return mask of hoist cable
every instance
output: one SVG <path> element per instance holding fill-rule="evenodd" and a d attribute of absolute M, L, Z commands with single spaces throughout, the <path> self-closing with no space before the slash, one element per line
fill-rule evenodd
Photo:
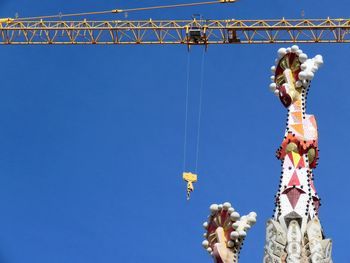
<path fill-rule="evenodd" d="M 106 10 L 102 11 L 89 12 L 75 13 L 64 14 L 50 15 L 42 16 L 26 17 L 13 19 L 16 21 L 24 21 L 41 19 L 56 18 L 70 17 L 87 16 L 93 15 L 110 14 L 127 13 L 129 12 L 144 11 L 160 9 L 174 8 L 185 7 L 195 6 L 206 5 L 222 3 L 234 3 L 238 1 L 239 0 L 218 0 L 214 1 L 198 2 L 179 4 L 167 5 L 156 6 L 144 7 L 137 8 L 121 9 Z"/>
<path fill-rule="evenodd" d="M 139 8 L 135 8 L 123 10 L 121 10 L 119 11 L 125 12 L 144 11 L 148 10 L 161 9 L 173 8 L 194 6 L 205 5 L 214 4 L 223 3 L 217 0 L 215 1 L 197 2 L 192 3 L 178 4 L 170 5 L 156 6 Z M 238 1 L 236 0 L 237 1 L 232 1 L 234 2 Z"/>
<path fill-rule="evenodd" d="M 188 110 L 189 94 L 189 90 L 190 72 L 190 52 L 187 52 L 187 68 L 186 90 L 185 109 L 185 117 L 184 136 L 184 154 L 183 167 L 183 171 L 185 171 L 186 167 L 186 163 L 187 145 L 187 138 L 188 120 Z"/>
<path fill-rule="evenodd" d="M 80 13 L 76 13 L 64 14 L 52 15 L 42 16 L 26 17 L 13 19 L 16 21 L 21 21 L 36 20 L 41 19 L 56 18 L 73 17 L 86 16 L 95 15 L 108 14 L 113 13 L 112 10 L 108 10 L 104 11 L 88 12 Z"/>
<path fill-rule="evenodd" d="M 196 175 L 198 171 L 199 147 L 200 143 L 200 132 L 201 124 L 202 110 L 203 90 L 204 82 L 204 78 L 205 54 L 205 48 L 203 48 L 202 58 L 201 67 L 201 77 L 199 95 L 199 105 L 198 116 L 197 133 L 196 152 L 195 171 Z"/>

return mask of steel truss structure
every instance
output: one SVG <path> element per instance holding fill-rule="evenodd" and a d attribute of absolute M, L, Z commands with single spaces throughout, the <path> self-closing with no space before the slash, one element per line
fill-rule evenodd
<path fill-rule="evenodd" d="M 260 44 L 283 43 L 346 43 L 350 42 L 349 32 L 350 28 L 350 19 L 286 19 L 277 20 L 238 20 L 234 19 L 226 20 L 177 20 L 155 21 L 151 20 L 137 21 L 120 20 L 116 21 L 64 21 L 60 20 L 50 21 L 18 21 L 11 19 L 0 19 L 0 44 L 22 45 L 47 44 L 60 44 L 64 45 L 85 44 L 119 45 L 124 44 L 173 44 L 196 45 L 231 44 Z"/>

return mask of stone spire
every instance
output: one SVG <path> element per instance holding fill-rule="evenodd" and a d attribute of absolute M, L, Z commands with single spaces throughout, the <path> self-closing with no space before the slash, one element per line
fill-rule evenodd
<path fill-rule="evenodd" d="M 276 65 L 271 68 L 272 72 L 270 88 L 288 111 L 285 134 L 281 145 L 276 154 L 282 165 L 282 172 L 276 198 L 274 217 L 267 222 L 267 227 L 264 263 L 331 263 L 331 241 L 325 238 L 318 218 L 318 213 L 320 205 L 320 198 L 313 183 L 314 179 L 313 170 L 317 166 L 318 154 L 318 137 L 316 120 L 314 116 L 306 113 L 306 102 L 308 90 L 315 73 L 323 63 L 322 56 L 318 55 L 311 59 L 296 46 L 289 48 L 282 48 L 278 50 L 278 57 L 276 61 Z"/>

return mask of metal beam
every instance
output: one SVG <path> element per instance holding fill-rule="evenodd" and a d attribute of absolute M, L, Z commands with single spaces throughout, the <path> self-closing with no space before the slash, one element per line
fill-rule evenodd
<path fill-rule="evenodd" d="M 116 21 L 44 21 L 32 21 L 0 20 L 0 44 L 16 45 L 57 44 L 67 45 L 82 44 L 99 44 L 103 45 L 114 44 L 120 45 L 125 44 L 171 44 L 194 45 L 233 44 L 262 44 L 285 43 L 346 43 L 350 42 L 349 32 L 350 28 L 350 19 L 283 19 L 277 20 L 238 20 L 234 19 L 226 20 L 177 20 L 155 21 L 151 20 L 137 21 L 120 20 Z"/>

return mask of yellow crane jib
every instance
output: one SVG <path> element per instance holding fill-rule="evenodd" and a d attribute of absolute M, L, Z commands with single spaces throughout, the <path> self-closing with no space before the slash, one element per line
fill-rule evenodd
<path fill-rule="evenodd" d="M 14 21 L 14 19 L 10 18 L 0 18 L 0 24 L 5 23 L 10 23 Z"/>
<path fill-rule="evenodd" d="M 190 193 L 194 191 L 194 188 L 193 183 L 197 182 L 197 174 L 194 174 L 190 172 L 184 172 L 183 175 L 183 180 L 187 182 L 187 200 L 191 199 L 190 198 Z"/>

